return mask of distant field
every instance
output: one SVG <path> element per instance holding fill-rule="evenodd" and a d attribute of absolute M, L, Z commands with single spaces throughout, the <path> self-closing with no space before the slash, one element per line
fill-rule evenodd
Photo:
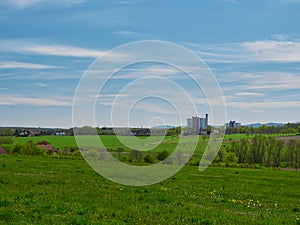
<path fill-rule="evenodd" d="M 66 147 L 77 147 L 76 141 L 74 136 L 37 136 L 33 137 L 15 137 L 13 138 L 14 142 L 20 142 L 24 143 L 30 140 L 31 140 L 35 143 L 37 143 L 44 140 L 48 141 L 53 146 L 60 149 Z"/>
<path fill-rule="evenodd" d="M 175 176 L 161 183 L 145 187 L 131 187 L 115 184 L 105 179 L 93 171 L 84 160 L 72 160 L 58 159 L 51 157 L 37 157 L 9 156 L 0 156 L 0 224 L 84 224 L 174 224 L 217 224 L 300 224 L 300 173 L 296 172 L 271 169 L 240 169 L 212 167 L 203 172 L 199 172 L 197 167 L 187 166 Z"/>
<path fill-rule="evenodd" d="M 45 140 L 55 147 L 61 149 L 67 147 L 77 147 L 77 144 L 74 136 L 36 136 L 32 137 L 14 137 L 14 142 L 26 142 L 30 140 L 33 140 L 33 142 L 37 143 L 43 140 Z M 101 139 L 105 146 L 115 148 L 123 145 L 121 143 L 116 136 L 100 136 Z M 153 143 L 158 141 L 163 137 L 153 137 L 145 138 L 147 137 L 143 137 L 138 139 L 144 144 L 146 144 Z M 88 136 L 84 135 L 86 136 L 81 136 L 85 141 L 87 144 L 93 140 L 95 136 Z M 138 138 L 129 136 L 127 137 L 121 137 L 127 139 L 125 140 L 130 142 L 133 142 Z"/>
<path fill-rule="evenodd" d="M 151 147 L 152 145 L 162 141 L 163 148 L 169 151 L 173 151 L 176 146 L 178 142 L 179 138 L 163 137 L 159 136 L 147 137 L 140 137 L 124 136 L 119 138 L 126 140 L 126 143 L 134 145 L 139 149 L 139 147 L 147 146 Z M 76 148 L 77 144 L 74 136 L 37 136 L 33 137 L 14 137 L 13 139 L 15 143 L 20 142 L 24 143 L 31 140 L 35 143 L 45 140 L 49 142 L 53 146 L 59 149 L 62 149 L 67 147 L 71 147 Z M 115 149 L 119 147 L 125 145 L 115 136 L 100 136 L 101 140 L 107 148 L 113 148 Z M 94 140 L 95 136 L 81 136 L 84 140 L 87 146 Z M 187 143 L 192 139 L 192 137 L 184 138 L 184 142 Z M 162 146 L 159 147 L 162 148 Z"/>

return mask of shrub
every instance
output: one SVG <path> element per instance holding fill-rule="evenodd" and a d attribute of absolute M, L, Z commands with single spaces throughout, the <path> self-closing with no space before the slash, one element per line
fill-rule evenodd
<path fill-rule="evenodd" d="M 99 159 L 100 155 L 100 154 L 97 150 L 93 149 L 91 150 L 90 150 L 86 153 L 86 157 L 89 159 Z"/>
<path fill-rule="evenodd" d="M 157 156 L 157 159 L 160 161 L 162 161 L 166 159 L 169 155 L 169 154 L 165 149 L 163 152 L 159 152 Z"/>
<path fill-rule="evenodd" d="M 13 144 L 13 142 L 12 138 L 8 137 L 0 137 L 0 144 Z"/>
<path fill-rule="evenodd" d="M 200 160 L 201 159 L 197 159 L 197 158 L 193 156 L 190 160 L 189 163 L 189 165 L 194 166 L 199 166 Z"/>
<path fill-rule="evenodd" d="M 228 163 L 230 162 L 235 163 L 239 162 L 238 161 L 238 159 L 234 152 L 228 152 L 226 155 L 225 161 Z"/>
<path fill-rule="evenodd" d="M 83 157 L 81 151 L 79 150 L 77 150 L 73 152 L 72 155 L 73 156 L 80 158 L 82 158 Z"/>
<path fill-rule="evenodd" d="M 14 144 L 12 148 L 11 149 L 10 153 L 15 154 L 21 154 L 22 148 L 23 148 L 23 144 L 19 142 L 15 144 Z"/>
<path fill-rule="evenodd" d="M 21 152 L 21 154 L 30 155 L 46 155 L 46 152 L 44 148 L 39 147 L 35 144 L 34 143 L 31 139 L 30 141 L 29 141 L 23 145 Z"/>
<path fill-rule="evenodd" d="M 130 153 L 130 155 L 131 159 L 132 159 L 138 162 L 141 162 L 143 158 L 143 153 L 137 150 L 132 150 Z"/>
<path fill-rule="evenodd" d="M 149 154 L 145 156 L 144 161 L 148 163 L 154 163 L 156 161 L 155 157 L 151 154 Z"/>

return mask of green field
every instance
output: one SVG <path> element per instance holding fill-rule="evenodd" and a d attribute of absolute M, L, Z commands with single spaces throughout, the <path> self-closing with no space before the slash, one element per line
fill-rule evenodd
<path fill-rule="evenodd" d="M 91 169 L 84 160 L 72 160 L 58 159 L 51 157 L 41 157 L 11 156 L 0 156 L 0 224 L 300 224 L 300 173 L 292 171 L 283 171 L 275 169 L 239 169 L 212 167 L 204 172 L 198 172 L 197 167 L 187 166 L 173 177 L 161 183 L 145 187 L 132 187 L 119 185 L 106 180 Z"/>
<path fill-rule="evenodd" d="M 68 147 L 73 147 L 73 148 L 77 147 L 77 144 L 74 136 L 35 136 L 33 137 L 13 137 L 13 141 L 16 142 L 20 142 L 24 143 L 28 141 L 29 140 L 33 140 L 35 144 L 36 143 L 40 141 L 45 140 L 52 144 L 55 147 L 61 149 Z M 102 141 L 105 145 L 105 146 L 109 148 L 112 147 L 114 148 L 119 146 L 123 146 L 116 136 L 100 136 Z M 232 134 L 230 135 L 226 135 L 224 136 L 224 140 L 239 140 L 245 138 L 252 138 L 256 135 L 236 134 Z M 159 136 L 152 136 L 150 137 L 138 137 L 144 142 L 142 143 L 147 144 L 154 143 L 159 141 L 163 138 Z M 178 138 L 166 137 L 164 143 L 176 143 L 178 142 Z M 129 136 L 125 137 L 121 137 L 128 140 L 134 140 L 135 137 Z M 84 136 L 84 137 L 88 143 L 92 138 L 92 136 Z M 190 137 L 188 136 L 183 138 L 188 142 Z M 203 140 L 203 136 L 200 136 L 199 139 L 200 141 Z M 271 136 L 275 136 L 273 135 L 268 135 Z"/>
<path fill-rule="evenodd" d="M 61 149 L 68 147 L 73 147 L 73 148 L 77 147 L 77 144 L 74 136 L 36 136 L 32 137 L 13 137 L 13 141 L 15 142 L 19 142 L 24 143 L 30 140 L 31 140 L 35 143 L 45 140 L 55 147 Z M 143 144 L 149 144 L 154 143 L 160 141 L 163 137 L 159 136 L 147 137 L 140 137 L 137 139 L 136 137 L 128 136 L 124 136 L 119 138 L 123 138 L 132 143 L 136 141 L 136 140 L 140 140 Z M 111 148 L 115 148 L 119 146 L 123 146 L 123 144 L 119 141 L 117 136 L 99 136 L 106 147 Z M 88 144 L 92 139 L 93 141 L 94 136 L 79 136 L 85 139 Z M 175 139 L 169 138 L 171 142 Z M 177 142 L 176 140 L 173 142 Z M 166 141 L 168 140 L 167 138 Z"/>

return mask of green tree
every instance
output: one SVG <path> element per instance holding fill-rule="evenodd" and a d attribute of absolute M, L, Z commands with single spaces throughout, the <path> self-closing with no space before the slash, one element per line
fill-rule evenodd
<path fill-rule="evenodd" d="M 299 167 L 300 157 L 300 141 L 292 140 L 290 140 L 287 145 L 287 150 L 290 161 L 293 167 L 296 168 L 297 171 Z"/>
<path fill-rule="evenodd" d="M 164 160 L 169 156 L 169 152 L 165 150 L 163 151 L 158 153 L 157 158 L 159 161 L 163 161 Z"/>
<path fill-rule="evenodd" d="M 242 139 L 240 142 L 240 143 L 235 150 L 236 154 L 236 155 L 238 158 L 238 162 L 241 163 L 245 163 L 248 155 L 249 153 L 249 147 L 250 149 L 249 141 L 246 139 Z"/>
<path fill-rule="evenodd" d="M 255 136 L 252 140 L 250 148 L 249 157 L 249 163 L 255 164 L 259 164 L 261 165 L 264 160 L 265 154 L 265 146 L 266 138 L 263 136 Z"/>
<path fill-rule="evenodd" d="M 149 154 L 145 156 L 144 161 L 148 163 L 154 163 L 156 161 L 155 156 L 152 155 L 154 154 Z"/>
<path fill-rule="evenodd" d="M 143 153 L 140 151 L 136 150 L 132 150 L 130 153 L 130 155 L 131 159 L 135 160 L 137 162 L 141 162 L 143 158 Z"/>
<path fill-rule="evenodd" d="M 118 147 L 117 150 L 119 158 L 120 157 L 122 152 L 124 152 L 124 148 L 122 147 Z"/>
<path fill-rule="evenodd" d="M 280 167 L 281 160 L 282 156 L 282 150 L 283 150 L 285 145 L 284 141 L 280 140 L 276 140 L 275 142 L 274 149 L 274 166 L 276 167 Z"/>

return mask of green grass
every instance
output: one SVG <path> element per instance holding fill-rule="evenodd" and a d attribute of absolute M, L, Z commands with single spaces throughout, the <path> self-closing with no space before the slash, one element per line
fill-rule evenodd
<path fill-rule="evenodd" d="M 300 173 L 296 172 L 271 169 L 242 169 L 211 167 L 204 172 L 198 172 L 197 167 L 187 166 L 173 177 L 161 183 L 145 187 L 132 187 L 115 184 L 105 179 L 93 171 L 84 160 L 72 160 L 58 159 L 51 157 L 31 157 L 6 155 L 8 156 L 0 156 L 0 224 L 299 224 L 300 212 Z"/>
<path fill-rule="evenodd" d="M 55 147 L 61 149 L 68 147 L 77 147 L 77 144 L 74 136 L 36 136 L 32 137 L 13 137 L 13 140 L 15 143 L 18 142 L 24 143 L 30 140 L 31 140 L 35 143 L 45 140 Z M 138 141 L 142 144 L 146 145 L 152 143 L 158 142 L 162 139 L 164 139 L 165 138 L 159 136 L 147 137 L 140 137 L 124 136 L 119 137 L 130 143 L 132 144 Z M 116 148 L 123 145 L 118 138 L 118 137 L 114 136 L 100 136 L 101 140 L 107 148 Z M 92 141 L 94 136 L 90 136 L 86 135 L 88 136 L 79 136 L 85 139 L 86 143 L 88 143 Z M 170 141 L 174 139 L 167 137 L 166 140 L 170 139 Z"/>
<path fill-rule="evenodd" d="M 52 145 L 57 148 L 61 149 L 67 147 L 77 147 L 76 141 L 74 136 L 36 136 L 34 137 L 13 137 L 13 140 L 15 143 L 18 142 L 24 143 L 30 140 L 31 140 L 35 143 L 37 143 L 44 140 L 48 141 Z"/>

